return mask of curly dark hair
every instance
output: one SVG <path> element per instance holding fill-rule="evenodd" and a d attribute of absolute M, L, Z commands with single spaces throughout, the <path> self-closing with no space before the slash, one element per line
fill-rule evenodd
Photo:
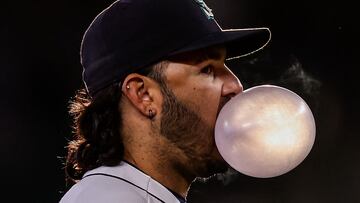
<path fill-rule="evenodd" d="M 122 118 L 119 109 L 119 105 L 122 95 L 120 87 L 121 82 L 117 82 L 98 92 L 95 97 L 91 98 L 85 89 L 81 89 L 77 91 L 74 98 L 70 101 L 69 112 L 73 120 L 73 126 L 74 132 L 73 140 L 69 141 L 67 148 L 67 156 L 65 166 L 66 183 L 71 184 L 80 179 L 87 171 L 103 165 L 108 166 L 113 166 L 119 164 L 123 157 L 124 153 L 124 148 L 121 135 L 122 123 Z M 149 67 L 141 69 L 137 73 L 144 75 L 153 79 L 163 86 L 164 81 L 163 70 L 166 65 L 166 60 Z"/>

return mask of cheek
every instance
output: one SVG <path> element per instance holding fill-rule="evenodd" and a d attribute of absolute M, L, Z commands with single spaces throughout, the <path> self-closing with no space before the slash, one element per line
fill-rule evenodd
<path fill-rule="evenodd" d="M 221 95 L 222 82 L 209 77 L 200 76 L 196 74 L 192 74 L 188 73 L 187 77 L 178 77 L 174 78 L 168 82 L 169 87 L 173 92 L 178 99 L 195 112 L 200 116 L 205 123 L 211 127 L 213 127 L 215 122 Z"/>
<path fill-rule="evenodd" d="M 210 86 L 202 87 L 196 86 L 198 87 L 194 87 L 190 90 L 192 94 L 191 102 L 190 100 L 189 103 L 193 105 L 193 108 L 209 126 L 213 126 L 215 122 L 218 109 L 219 102 L 221 97 L 221 90 L 219 87 L 215 86 Z"/>

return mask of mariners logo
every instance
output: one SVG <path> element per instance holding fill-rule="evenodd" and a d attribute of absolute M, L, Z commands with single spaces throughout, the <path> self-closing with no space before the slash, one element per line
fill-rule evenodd
<path fill-rule="evenodd" d="M 195 1 L 201 8 L 206 15 L 208 19 L 214 19 L 214 16 L 211 9 L 207 6 L 203 0 L 195 0 Z"/>

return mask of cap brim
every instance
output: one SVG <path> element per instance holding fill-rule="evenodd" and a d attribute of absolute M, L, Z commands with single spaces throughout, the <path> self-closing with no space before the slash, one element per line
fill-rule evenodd
<path fill-rule="evenodd" d="M 196 41 L 192 42 L 190 46 L 186 46 L 170 54 L 173 55 L 204 48 L 211 46 L 223 44 L 227 49 L 227 55 L 226 60 L 230 60 L 248 55 L 260 50 L 266 46 L 269 42 L 271 38 L 271 31 L 267 28 L 251 28 L 247 29 L 236 29 L 222 30 L 222 32 L 218 32 L 214 33 Z"/>

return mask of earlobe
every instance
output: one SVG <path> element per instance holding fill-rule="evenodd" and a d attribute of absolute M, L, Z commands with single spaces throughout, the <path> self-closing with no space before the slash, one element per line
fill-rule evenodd
<path fill-rule="evenodd" d="M 154 99 L 152 93 L 152 85 L 148 78 L 144 76 L 134 73 L 129 75 L 125 78 L 125 79 L 122 85 L 122 90 L 123 94 L 129 101 L 142 115 L 147 117 L 151 119 L 155 117 L 156 113 L 156 109 L 153 106 Z"/>

